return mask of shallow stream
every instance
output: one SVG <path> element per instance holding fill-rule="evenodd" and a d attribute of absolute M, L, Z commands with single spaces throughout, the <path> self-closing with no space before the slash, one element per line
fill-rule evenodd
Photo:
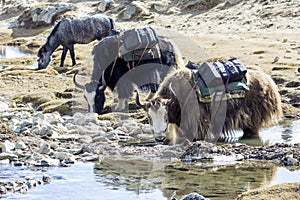
<path fill-rule="evenodd" d="M 154 161 L 148 161 L 122 157 L 116 158 L 109 158 L 105 157 L 98 163 L 78 163 L 66 168 L 55 167 L 42 170 L 35 170 L 22 167 L 14 167 L 7 165 L 0 165 L 0 181 L 11 181 L 25 177 L 30 177 L 39 178 L 46 174 L 52 178 L 51 184 L 39 185 L 34 188 L 28 190 L 27 194 L 14 193 L 9 193 L 1 198 L 10 199 L 100 199 L 106 200 L 125 199 L 147 199 L 151 200 L 164 199 L 169 199 L 176 192 L 177 198 L 191 192 L 197 192 L 211 199 L 215 200 L 234 199 L 239 194 L 250 189 L 269 186 L 277 184 L 286 183 L 299 182 L 300 178 L 300 172 L 299 168 L 293 168 L 279 167 L 275 164 L 271 162 L 246 161 L 241 162 L 221 160 L 223 162 L 192 163 L 172 162 L 168 162 L 160 160 Z M 300 120 L 262 130 L 260 136 L 261 141 L 247 141 L 252 144 L 281 142 L 288 143 L 299 142 Z"/>

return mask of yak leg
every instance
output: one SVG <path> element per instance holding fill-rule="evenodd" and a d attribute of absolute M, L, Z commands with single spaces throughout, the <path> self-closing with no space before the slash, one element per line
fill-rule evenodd
<path fill-rule="evenodd" d="M 60 67 L 63 67 L 64 66 L 64 62 L 67 54 L 68 48 L 69 47 L 63 46 L 63 51 L 61 56 L 61 60 Z"/>
<path fill-rule="evenodd" d="M 259 128 L 245 128 L 243 131 L 244 133 L 242 137 L 242 139 L 251 139 L 258 138 L 259 136 Z"/>
<path fill-rule="evenodd" d="M 189 140 L 185 137 L 185 135 L 179 127 L 174 123 L 169 123 L 167 129 L 166 134 L 165 143 L 171 144 L 173 145 L 182 143 Z"/>
<path fill-rule="evenodd" d="M 64 63 L 68 49 L 66 46 L 63 46 L 63 51 L 61 56 L 61 60 L 60 67 L 63 67 L 64 65 Z"/>
<path fill-rule="evenodd" d="M 133 87 L 132 82 L 126 79 L 121 79 L 117 84 L 117 88 L 118 98 L 119 100 L 117 105 L 115 109 L 115 111 L 125 111 L 128 106 L 128 100 L 133 91 Z"/>
<path fill-rule="evenodd" d="M 69 48 L 72 61 L 72 66 L 76 65 L 76 62 L 74 49 L 74 45 L 71 45 Z"/>

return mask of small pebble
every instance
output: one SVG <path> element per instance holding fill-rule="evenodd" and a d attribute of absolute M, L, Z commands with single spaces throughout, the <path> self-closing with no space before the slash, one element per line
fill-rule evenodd
<path fill-rule="evenodd" d="M 48 175 L 45 175 L 42 177 L 42 181 L 45 183 L 43 184 L 47 184 L 51 182 L 51 177 Z"/>

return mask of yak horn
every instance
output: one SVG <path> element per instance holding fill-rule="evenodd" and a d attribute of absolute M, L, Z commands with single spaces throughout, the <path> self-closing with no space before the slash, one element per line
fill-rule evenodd
<path fill-rule="evenodd" d="M 82 85 L 76 82 L 76 76 L 78 72 L 77 70 L 74 74 L 73 79 L 73 83 L 74 81 L 75 86 L 83 90 L 86 88 Z"/>
<path fill-rule="evenodd" d="M 104 70 L 102 73 L 101 79 L 102 77 L 102 86 L 100 86 L 99 90 L 102 91 L 104 91 L 106 88 L 107 87 L 104 74 Z"/>
<path fill-rule="evenodd" d="M 169 89 L 172 94 L 176 97 L 176 94 L 172 87 L 172 81 L 169 85 Z"/>
<path fill-rule="evenodd" d="M 148 110 L 147 106 L 144 104 L 143 104 L 140 102 L 139 93 L 138 89 L 135 90 L 136 94 L 136 104 L 141 107 L 146 111 Z"/>

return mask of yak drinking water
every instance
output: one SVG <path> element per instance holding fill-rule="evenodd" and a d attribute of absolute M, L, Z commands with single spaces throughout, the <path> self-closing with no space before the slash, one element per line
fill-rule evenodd
<path fill-rule="evenodd" d="M 105 38 L 98 43 L 93 49 L 94 61 L 94 66 L 92 74 L 91 81 L 85 85 L 82 85 L 76 82 L 76 72 L 73 79 L 75 86 L 76 86 L 84 90 L 84 95 L 89 107 L 89 112 L 95 112 L 99 114 L 103 113 L 103 111 L 105 100 L 104 90 L 108 87 L 113 91 L 115 87 L 117 90 L 119 102 L 115 109 L 117 111 L 125 110 L 129 98 L 133 91 L 133 87 L 132 83 L 134 83 L 138 86 L 145 86 L 151 89 L 148 98 L 151 98 L 166 75 L 171 71 L 183 65 L 183 61 L 179 51 L 169 39 L 158 36 L 158 45 L 153 47 L 157 49 L 160 56 L 156 56 L 152 57 L 155 50 L 148 54 L 149 49 L 141 56 L 145 58 L 150 55 L 147 59 L 143 59 L 126 61 L 124 57 L 119 55 L 119 51 L 121 44 L 118 35 L 114 35 Z"/>
<path fill-rule="evenodd" d="M 105 16 L 91 16 L 93 17 L 71 18 L 64 18 L 56 24 L 52 31 L 48 37 L 46 43 L 39 49 L 38 54 L 38 69 L 45 69 L 49 64 L 51 60 L 51 56 L 60 44 L 64 47 L 62 52 L 60 66 L 64 66 L 64 62 L 68 49 L 70 52 L 73 67 L 76 63 L 74 48 L 74 44 L 86 44 L 91 42 L 95 40 L 100 40 L 105 37 L 108 36 L 110 31 L 115 28 L 113 19 Z"/>
<path fill-rule="evenodd" d="M 271 125 L 282 118 L 282 112 L 280 96 L 277 86 L 269 76 L 258 68 L 248 67 L 245 77 L 245 82 L 234 82 L 236 87 L 243 87 L 248 88 L 238 93 L 224 93 L 231 85 L 226 82 L 220 81 L 220 85 L 214 87 L 218 89 L 211 95 L 204 98 L 202 94 L 210 91 L 212 87 L 205 91 L 198 92 L 198 83 L 202 78 L 195 82 L 195 75 L 193 70 L 186 68 L 175 72 L 169 75 L 161 84 L 157 92 L 155 97 L 146 103 L 140 102 L 138 92 L 136 98 L 136 103 L 140 106 L 147 112 L 150 124 L 154 132 L 156 139 L 168 143 L 179 143 L 187 139 L 190 141 L 199 140 L 206 140 L 212 142 L 216 142 L 222 134 L 230 136 L 232 131 L 237 130 L 242 130 L 244 134 L 243 138 L 257 136 L 259 131 L 262 127 Z M 210 84 L 216 84 L 215 80 Z"/>

